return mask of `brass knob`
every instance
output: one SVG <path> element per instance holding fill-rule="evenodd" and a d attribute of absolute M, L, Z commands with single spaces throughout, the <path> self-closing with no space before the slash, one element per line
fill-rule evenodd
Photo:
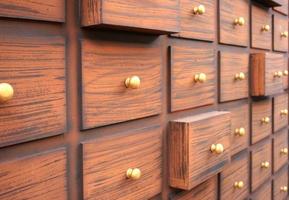
<path fill-rule="evenodd" d="M 4 103 L 12 99 L 14 94 L 14 90 L 12 86 L 8 83 L 0 83 L 0 103 Z"/>
<path fill-rule="evenodd" d="M 235 80 L 244 80 L 246 78 L 245 73 L 241 72 L 236 74 L 235 75 Z"/>
<path fill-rule="evenodd" d="M 239 17 L 235 19 L 234 22 L 235 25 L 243 26 L 245 23 L 245 19 L 243 17 Z"/>
<path fill-rule="evenodd" d="M 280 189 L 282 192 L 287 192 L 288 191 L 288 187 L 286 186 L 281 186 Z"/>
<path fill-rule="evenodd" d="M 278 71 L 274 73 L 274 77 L 279 78 L 281 78 L 283 76 L 283 72 L 282 71 Z"/>
<path fill-rule="evenodd" d="M 263 117 L 261 120 L 262 123 L 267 124 L 270 122 L 270 118 L 268 117 Z"/>
<path fill-rule="evenodd" d="M 211 151 L 212 152 L 218 154 L 220 154 L 224 152 L 224 146 L 221 144 L 212 144 L 210 149 Z"/>
<path fill-rule="evenodd" d="M 263 25 L 262 27 L 262 31 L 266 32 L 270 31 L 270 25 Z"/>
<path fill-rule="evenodd" d="M 282 148 L 280 151 L 281 154 L 288 155 L 288 148 Z"/>
<path fill-rule="evenodd" d="M 240 136 L 244 136 L 246 132 L 245 130 L 246 129 L 242 127 L 240 128 L 235 129 L 235 134 Z"/>
<path fill-rule="evenodd" d="M 281 37 L 288 38 L 288 31 L 283 31 L 285 32 L 281 32 Z"/>
<path fill-rule="evenodd" d="M 288 70 L 284 70 L 283 73 L 284 76 L 288 76 Z"/>
<path fill-rule="evenodd" d="M 137 180 L 141 178 L 141 173 L 140 169 L 136 168 L 129 168 L 126 173 L 126 176 L 128 179 Z"/>
<path fill-rule="evenodd" d="M 206 10 L 204 5 L 200 5 L 198 6 L 193 8 L 193 13 L 196 15 L 197 14 L 201 15 L 205 13 Z"/>
<path fill-rule="evenodd" d="M 270 167 L 270 163 L 267 161 L 265 161 L 261 163 L 261 167 L 267 169 Z"/>
<path fill-rule="evenodd" d="M 242 181 L 237 181 L 234 183 L 234 187 L 238 189 L 240 189 L 244 187 L 244 182 Z"/>
<path fill-rule="evenodd" d="M 125 81 L 125 86 L 128 88 L 134 89 L 138 89 L 140 86 L 141 81 L 139 77 L 137 76 L 130 76 L 132 77 L 128 77 Z"/>
<path fill-rule="evenodd" d="M 200 74 L 196 74 L 194 77 L 194 81 L 197 82 L 203 83 L 204 82 L 207 80 L 207 77 L 205 73 L 198 73 Z"/>
<path fill-rule="evenodd" d="M 280 111 L 280 115 L 286 115 L 284 116 L 288 115 L 288 109 L 285 109 Z"/>

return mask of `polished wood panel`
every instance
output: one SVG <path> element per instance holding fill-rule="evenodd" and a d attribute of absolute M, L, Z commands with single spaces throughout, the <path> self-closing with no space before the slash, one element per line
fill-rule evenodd
<path fill-rule="evenodd" d="M 281 13 L 285 15 L 288 15 L 288 0 L 275 0 L 276 2 L 282 5 L 283 6 L 274 7 L 273 10 Z"/>
<path fill-rule="evenodd" d="M 272 200 L 272 185 L 271 181 L 267 181 L 265 184 L 260 187 L 257 191 L 253 193 L 252 198 L 249 199 L 254 200 Z"/>
<path fill-rule="evenodd" d="M 288 190 L 288 167 L 286 166 L 275 175 L 273 183 L 273 189 L 274 187 L 273 194 L 273 199 L 276 200 L 283 200 L 288 199 L 288 191 L 286 191 L 282 191 L 281 188 L 285 186 L 287 189 Z"/>
<path fill-rule="evenodd" d="M 156 195 L 161 192 L 162 178 L 162 135 L 159 127 L 148 127 L 148 128 L 132 131 L 128 133 L 120 133 L 116 135 L 101 138 L 91 141 L 84 142 L 83 147 L 83 183 L 84 199 L 86 200 L 93 199 L 104 200 L 111 199 L 109 200 L 148 199 Z M 126 178 L 126 171 L 130 168 L 139 168 L 142 174 L 139 180 L 133 180 Z"/>
<path fill-rule="evenodd" d="M 287 154 L 281 153 L 282 149 L 287 148 L 288 150 L 288 129 L 284 129 L 275 134 L 274 140 L 273 145 L 274 143 L 274 152 L 273 156 L 274 160 L 274 172 L 277 172 L 281 167 L 285 165 L 285 164 L 288 160 L 288 152 Z"/>
<path fill-rule="evenodd" d="M 6 161 L 0 163 L 0 199 L 11 200 L 20 200 L 27 199 L 31 200 L 48 199 L 63 200 L 67 199 L 67 169 L 66 152 L 63 148 L 51 151 L 37 154 Z"/>
<path fill-rule="evenodd" d="M 128 42 L 127 37 L 125 40 L 125 35 L 117 34 L 107 35 L 106 33 L 100 34 L 91 33 L 86 35 L 82 43 L 82 77 L 83 129 L 91 128 L 130 120 L 158 114 L 161 110 L 161 80 L 160 76 L 162 67 L 161 58 L 160 42 L 156 37 L 131 35 L 130 37 L 135 42 Z M 136 89 L 126 88 L 124 83 L 127 78 L 135 75 L 139 76 L 141 81 L 140 88 Z"/>
<path fill-rule="evenodd" d="M 220 52 L 219 56 L 220 58 L 220 101 L 223 102 L 227 101 L 240 99 L 249 97 L 248 96 L 248 92 L 249 94 L 248 88 L 249 72 L 248 74 L 249 68 L 249 55 L 246 53 L 242 53 Z M 245 77 L 244 76 L 244 80 L 238 79 L 236 79 L 236 75 L 240 73 L 244 73 Z"/>
<path fill-rule="evenodd" d="M 274 32 L 273 49 L 276 51 L 287 52 L 288 50 L 288 37 L 283 37 L 282 38 L 281 33 L 287 31 L 288 34 L 288 19 L 286 16 L 283 16 L 279 14 L 275 13 L 273 18 L 274 20 Z"/>
<path fill-rule="evenodd" d="M 273 100 L 274 108 L 274 131 L 276 131 L 288 125 L 288 93 L 285 93 L 274 97 L 274 102 Z M 285 112 L 284 114 L 284 110 L 286 112 L 287 110 L 287 115 Z"/>
<path fill-rule="evenodd" d="M 137 0 L 117 0 L 119 1 L 111 0 L 82 0 L 82 25 L 84 26 L 103 27 L 121 29 L 141 31 L 155 33 L 170 33 L 179 31 L 179 0 L 145 0 L 141 1 Z"/>
<path fill-rule="evenodd" d="M 170 123 L 169 144 L 169 178 L 171 186 L 182 189 L 189 190 L 221 171 L 230 161 L 231 125 L 231 118 L 229 112 L 216 112 L 210 112 L 175 120 Z M 221 143 L 224 148 L 224 152 L 219 154 L 214 153 L 210 151 L 211 145 Z"/>

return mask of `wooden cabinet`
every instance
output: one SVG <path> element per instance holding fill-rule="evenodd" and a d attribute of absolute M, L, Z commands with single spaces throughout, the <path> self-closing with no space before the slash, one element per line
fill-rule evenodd
<path fill-rule="evenodd" d="M 267 200 L 271 200 L 272 198 L 272 185 L 271 181 L 268 181 L 262 185 L 257 191 L 253 193 L 252 198 L 251 196 L 250 200 L 260 200 L 258 199 Z"/>
<path fill-rule="evenodd" d="M 288 198 L 288 167 L 286 166 L 275 175 L 273 185 L 274 190 L 272 191 L 274 192 L 273 194 L 274 200 L 282 200 Z"/>
<path fill-rule="evenodd" d="M 288 93 L 285 93 L 274 97 L 274 131 L 276 131 L 288 125 Z"/>
<path fill-rule="evenodd" d="M 276 13 L 273 18 L 274 18 L 274 28 L 273 47 L 275 51 L 286 52 L 288 51 L 288 18 L 285 16 L 280 15 Z"/>
<path fill-rule="evenodd" d="M 216 112 L 203 113 L 196 116 L 188 117 L 173 121 L 170 123 L 169 146 L 169 174 L 170 186 L 187 190 L 191 189 L 201 183 L 220 172 L 230 161 L 231 129 L 231 117 L 229 112 Z M 194 161 L 198 160 L 198 162 Z"/>
<path fill-rule="evenodd" d="M 286 129 L 284 129 L 275 134 L 273 145 L 274 149 L 274 156 L 273 154 L 274 160 L 274 172 L 277 172 L 281 167 L 285 165 L 285 164 L 288 160 L 288 130 Z"/>
<path fill-rule="evenodd" d="M 281 13 L 285 15 L 288 15 L 288 0 L 275 0 L 277 3 L 281 5 L 282 6 L 274 7 L 273 10 L 274 10 Z"/>

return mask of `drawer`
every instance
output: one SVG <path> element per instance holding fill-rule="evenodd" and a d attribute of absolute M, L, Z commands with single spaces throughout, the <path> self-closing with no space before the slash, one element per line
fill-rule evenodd
<path fill-rule="evenodd" d="M 216 0 L 180 0 L 180 29 L 179 33 L 174 34 L 173 36 L 178 37 L 203 40 L 212 41 L 215 39 L 215 34 L 216 26 L 215 22 L 216 14 Z"/>
<path fill-rule="evenodd" d="M 2 17 L 17 18 L 27 19 L 40 20 L 49 21 L 60 22 L 64 22 L 65 20 L 65 0 L 50 0 L 43 3 L 43 0 L 32 0 L 34 1 L 28 0 L 2 0 L 0 3 L 0 16 Z"/>
<path fill-rule="evenodd" d="M 260 143 L 257 145 L 255 145 L 251 153 L 251 191 L 255 190 L 271 176 L 272 165 L 271 158 L 272 149 L 271 140 L 267 140 L 264 142 Z"/>
<path fill-rule="evenodd" d="M 288 90 L 288 59 L 284 58 L 285 59 L 285 63 L 283 69 L 283 88 L 284 90 Z"/>
<path fill-rule="evenodd" d="M 274 97 L 274 131 L 276 131 L 288 125 L 288 93 L 285 93 Z"/>
<path fill-rule="evenodd" d="M 279 15 L 275 13 L 273 19 L 274 17 L 274 38 L 273 47 L 275 51 L 287 52 L 288 50 L 288 18 L 285 16 Z"/>
<path fill-rule="evenodd" d="M 274 172 L 278 171 L 279 169 L 287 163 L 288 159 L 288 129 L 283 129 L 282 131 L 275 135 L 274 142 L 273 141 L 274 147 Z"/>
<path fill-rule="evenodd" d="M 268 181 L 263 185 L 254 193 L 253 194 L 251 200 L 272 200 L 272 185 L 271 181 Z"/>
<path fill-rule="evenodd" d="M 288 198 L 288 168 L 287 166 L 284 168 L 275 175 L 273 184 L 274 192 L 274 200 L 283 200 Z"/>
<path fill-rule="evenodd" d="M 283 74 L 285 63 L 285 59 L 284 55 L 280 54 L 272 53 L 255 53 L 251 55 L 251 96 L 267 96 L 282 93 L 284 89 L 283 84 L 284 75 Z"/>
<path fill-rule="evenodd" d="M 257 5 L 252 4 L 251 11 L 252 18 L 251 29 L 251 37 L 252 37 L 251 41 L 251 45 L 253 48 L 268 49 L 270 50 L 272 47 L 272 20 L 271 15 L 268 9 L 270 8 L 261 7 Z"/>
<path fill-rule="evenodd" d="M 227 44 L 242 46 L 248 46 L 249 40 L 249 1 L 247 0 L 232 1 L 230 0 L 220 0 L 220 6 L 219 4 L 220 13 L 219 20 L 220 28 L 220 32 L 219 39 L 220 43 Z"/>
<path fill-rule="evenodd" d="M 0 119 L 0 147 L 19 143 L 61 134 L 66 131 L 66 117 L 65 60 L 65 45 L 64 38 L 56 35 L 52 31 L 42 30 L 42 25 L 35 25 L 33 29 L 27 29 L 27 25 L 25 22 L 17 23 L 13 23 L 10 21 L 1 21 L 0 42 L 0 84 L 1 89 L 0 96 L 1 100 L 0 107 L 1 112 Z M 5 91 L 9 94 L 10 100 L 6 98 Z"/>
<path fill-rule="evenodd" d="M 242 200 L 246 198 L 248 196 L 249 192 L 249 157 L 247 153 L 245 153 L 233 159 L 230 165 L 221 172 L 220 180 L 221 182 L 221 189 L 220 193 L 221 197 L 220 199 L 224 200 L 231 199 L 238 200 Z"/>
<path fill-rule="evenodd" d="M 256 102 L 252 102 L 252 122 L 251 120 L 252 126 L 251 143 L 253 144 L 268 136 L 272 133 L 272 101 L 273 100 L 269 99 L 268 100 L 264 100 Z"/>
<path fill-rule="evenodd" d="M 31 155 L 25 157 L 21 157 L 11 160 L 0 163 L 0 172 L 1 170 L 0 179 L 0 199 L 22 200 L 25 199 L 48 199 L 63 200 L 68 199 L 67 192 L 67 162 L 66 151 L 63 149 L 59 149 L 39 154 Z"/>
<path fill-rule="evenodd" d="M 179 31 L 179 0 L 170 0 L 166 1 L 162 0 L 141 0 L 143 1 L 135 0 L 117 0 L 119 1 L 111 0 L 82 0 L 82 25 L 86 27 L 97 27 L 113 29 L 133 30 L 138 31 L 152 33 L 174 33 Z"/>
<path fill-rule="evenodd" d="M 220 76 L 221 74 L 220 81 L 220 101 L 223 102 L 227 101 L 240 99 L 249 97 L 248 96 L 248 81 L 249 59 L 249 55 L 246 53 L 236 53 L 224 52 L 220 52 Z"/>
<path fill-rule="evenodd" d="M 281 13 L 285 15 L 288 15 L 288 0 L 275 0 L 280 4 L 282 5 L 278 7 L 274 7 L 273 10 Z"/>
<path fill-rule="evenodd" d="M 197 186 L 193 189 L 189 191 L 184 191 L 179 193 L 174 197 L 170 199 L 172 200 L 193 200 L 191 199 L 198 200 L 217 200 L 217 184 L 218 186 L 217 176 L 213 176 L 215 177 L 211 178 Z"/>
<path fill-rule="evenodd" d="M 212 104 L 215 102 L 217 78 L 216 73 L 215 58 L 215 54 L 212 46 L 204 43 L 194 42 L 182 41 L 174 44 L 171 48 L 171 111 L 175 111 L 198 107 Z"/>
<path fill-rule="evenodd" d="M 149 127 L 147 128 L 138 130 L 127 133 L 123 133 L 112 135 L 83 143 L 82 147 L 83 151 L 83 191 L 85 200 L 96 199 L 100 200 L 115 199 L 123 200 L 132 199 L 148 199 L 156 195 L 161 192 L 162 178 L 161 176 L 162 172 L 162 135 L 159 127 Z"/>
<path fill-rule="evenodd" d="M 82 42 L 82 109 L 83 114 L 82 125 L 84 129 L 96 127 L 140 118 L 158 114 L 161 110 L 161 80 L 160 76 L 161 70 L 161 53 L 159 40 L 154 37 L 146 37 L 131 35 L 131 41 L 137 41 L 128 43 L 125 39 L 125 35 L 105 34 L 96 36 L 92 34 L 85 37 Z"/>
<path fill-rule="evenodd" d="M 170 132 L 168 140 L 169 144 L 169 176 L 170 184 L 172 187 L 189 190 L 220 172 L 230 161 L 231 125 L 231 117 L 229 112 L 219 112 L 215 111 L 213 112 L 205 113 L 194 116 L 187 117 L 170 122 Z"/>

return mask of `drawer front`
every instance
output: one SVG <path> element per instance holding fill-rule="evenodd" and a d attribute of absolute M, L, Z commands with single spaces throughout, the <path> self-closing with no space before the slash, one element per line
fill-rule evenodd
<path fill-rule="evenodd" d="M 288 125 L 288 93 L 285 93 L 274 97 L 274 131 L 276 131 Z"/>
<path fill-rule="evenodd" d="M 171 49 L 171 111 L 184 110 L 184 109 L 193 108 L 213 104 L 215 100 L 216 91 L 215 88 L 217 76 L 216 78 L 215 56 L 210 44 L 209 46 L 208 44 L 191 42 L 184 41 L 173 45 Z M 204 79 L 197 79 L 202 75 Z"/>
<path fill-rule="evenodd" d="M 248 96 L 248 82 L 249 58 L 248 54 L 244 53 L 238 53 L 220 52 L 220 76 L 221 74 L 220 81 L 220 101 L 223 102 L 227 101 L 240 99 L 249 97 Z"/>
<path fill-rule="evenodd" d="M 284 168 L 275 175 L 273 184 L 274 192 L 274 200 L 283 200 L 288 198 L 288 168 L 287 166 Z"/>
<path fill-rule="evenodd" d="M 288 50 L 288 18 L 285 16 L 274 14 L 274 40 L 273 47 L 275 51 L 287 52 Z"/>
<path fill-rule="evenodd" d="M 137 131 L 124 134 L 119 134 L 112 137 L 102 138 L 92 141 L 87 142 L 83 144 L 83 183 L 84 199 L 99 199 L 99 200 L 114 199 L 124 200 L 131 199 L 148 199 L 156 195 L 161 192 L 161 176 L 162 172 L 161 168 L 162 160 L 162 135 L 159 127 L 149 127 L 151 128 L 142 129 Z M 129 169 L 136 171 L 134 176 L 127 176 Z"/>
<path fill-rule="evenodd" d="M 251 200 L 271 200 L 272 198 L 272 185 L 271 181 L 267 181 L 265 184 L 260 187 L 261 188 L 257 190 L 252 196 Z"/>
<path fill-rule="evenodd" d="M 232 160 L 231 164 L 222 172 L 221 173 L 221 199 L 224 200 L 231 199 L 238 200 L 242 200 L 246 198 L 248 196 L 249 192 L 249 156 L 245 153 Z"/>
<path fill-rule="evenodd" d="M 261 6 L 252 4 L 251 10 L 252 20 L 251 35 L 252 39 L 251 42 L 251 46 L 254 48 L 267 49 L 271 49 L 272 47 L 272 19 L 269 11 L 268 8 L 262 7 Z"/>
<path fill-rule="evenodd" d="M 147 32 L 154 33 L 173 33 L 179 31 L 179 0 L 153 0 L 155 1 L 145 0 L 141 1 L 137 0 L 117 0 L 119 1 L 111 0 L 82 0 L 82 26 L 95 26 L 112 28 L 121 29 L 134 30 Z"/>
<path fill-rule="evenodd" d="M 271 140 L 265 140 L 267 141 L 261 143 L 254 147 L 251 153 L 251 175 L 252 173 L 251 180 L 251 191 L 255 190 L 271 176 L 272 165 L 271 158 L 272 149 Z"/>
<path fill-rule="evenodd" d="M 53 151 L 26 157 L 19 158 L 5 162 L 0 163 L 0 199 L 9 199 L 18 200 L 29 199 L 33 200 L 42 199 L 48 199 L 63 200 L 67 199 L 67 174 L 66 151 L 63 149 Z"/>
<path fill-rule="evenodd" d="M 220 27 L 220 43 L 227 44 L 243 46 L 248 46 L 249 38 L 249 1 L 247 0 L 232 1 L 230 0 L 220 0 L 220 17 L 219 21 Z"/>
<path fill-rule="evenodd" d="M 194 116 L 183 118 L 178 120 L 172 121 L 170 127 L 171 129 L 169 137 L 169 163 L 170 185 L 177 188 L 189 190 L 220 172 L 230 161 L 231 125 L 231 120 L 230 113 L 226 112 L 210 112 Z M 198 162 L 194 161 L 198 160 Z"/>
<path fill-rule="evenodd" d="M 2 17 L 21 18 L 25 19 L 42 20 L 47 21 L 64 22 L 65 20 L 65 0 L 50 0 L 43 3 L 43 0 L 20 0 L 22 1 L 16 0 L 2 0 L 0 3 L 0 16 Z"/>
<path fill-rule="evenodd" d="M 274 172 L 278 171 L 279 169 L 287 163 L 288 159 L 288 129 L 285 129 L 283 130 L 277 134 L 275 136 L 273 144 L 274 144 Z"/>
<path fill-rule="evenodd" d="M 217 184 L 218 186 L 217 176 L 215 176 L 197 186 L 193 189 L 189 191 L 187 191 L 181 192 L 171 199 L 172 200 L 193 200 L 191 199 L 198 200 L 217 200 Z"/>
<path fill-rule="evenodd" d="M 82 76 L 83 128 L 91 128 L 140 118 L 158 114 L 161 109 L 161 92 L 160 94 L 161 86 L 160 74 L 161 70 L 161 52 L 159 44 L 159 40 L 152 37 L 131 36 L 132 40 L 138 41 L 134 43 L 127 43 L 117 37 L 114 41 L 110 40 L 103 35 L 96 37 L 89 35 L 82 42 Z M 133 80 L 137 78 L 137 80 L 130 83 L 125 86 L 125 80 Z M 144 42 L 149 40 L 151 42 Z"/>
<path fill-rule="evenodd" d="M 8 22 L 1 23 L 0 44 L 0 83 L 8 83 L 13 87 L 14 93 L 13 98 L 4 103 L 0 103 L 0 109 L 2 114 L 0 116 L 0 147 L 50 136 L 64 133 L 66 129 L 66 112 L 65 77 L 65 45 L 64 38 L 56 36 L 49 32 L 41 29 L 41 26 L 37 26 L 32 30 L 27 30 L 26 24 L 23 22 L 16 24 Z"/>
<path fill-rule="evenodd" d="M 215 38 L 215 34 L 216 26 L 215 22 L 216 14 L 216 0 L 180 0 L 180 32 L 173 35 L 177 37 L 197 39 L 202 40 L 213 41 Z"/>
<path fill-rule="evenodd" d="M 251 120 L 252 126 L 251 143 L 255 143 L 268 136 L 272 133 L 272 99 L 267 99 L 269 100 L 265 100 L 257 102 L 252 102 L 252 122 Z"/>
<path fill-rule="evenodd" d="M 285 15 L 288 15 L 288 0 L 274 0 L 276 1 L 283 6 L 274 7 L 273 10 L 281 13 Z"/>

